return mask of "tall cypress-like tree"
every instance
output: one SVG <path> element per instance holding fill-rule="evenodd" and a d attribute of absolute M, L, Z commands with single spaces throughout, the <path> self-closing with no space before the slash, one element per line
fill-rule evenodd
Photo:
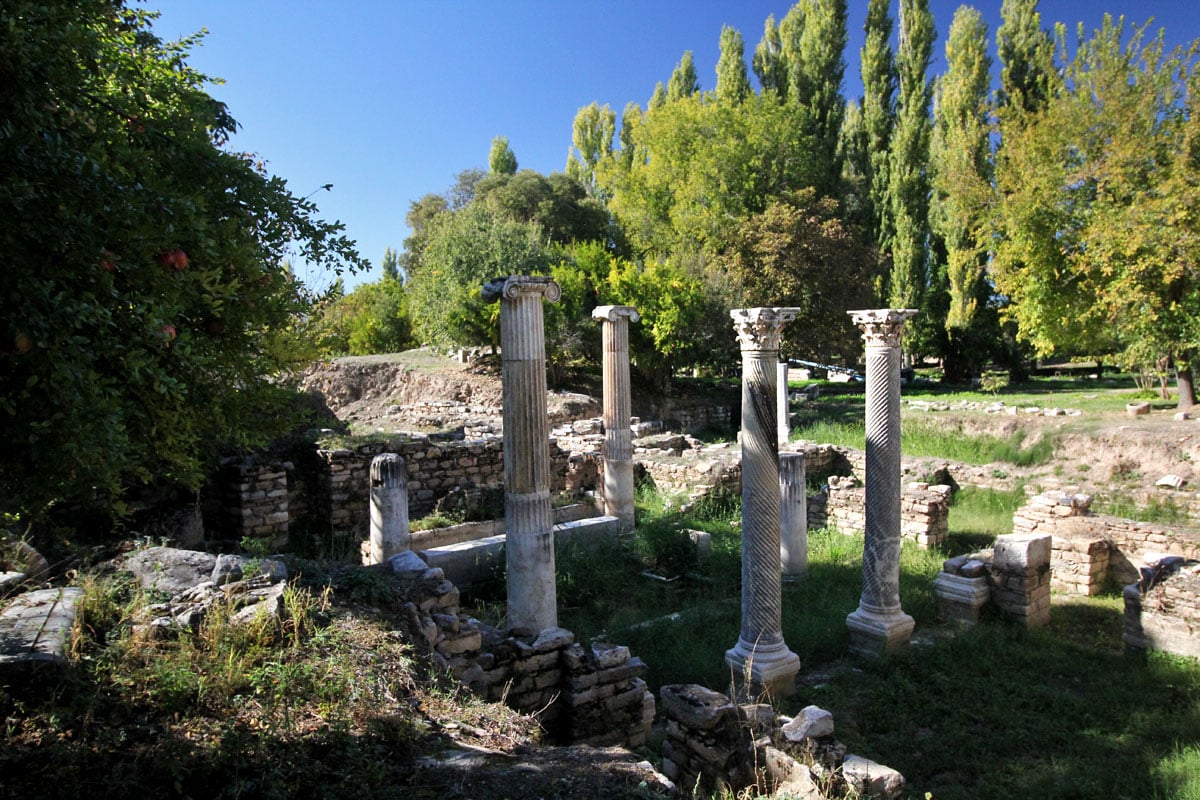
<path fill-rule="evenodd" d="M 381 267 L 384 277 L 391 280 L 399 280 L 400 276 L 399 261 L 397 251 L 389 246 L 385 248 L 381 263 Z"/>
<path fill-rule="evenodd" d="M 975 371 L 982 355 L 970 340 L 977 316 L 987 297 L 985 281 L 986 249 L 985 221 L 991 195 L 988 89 L 991 60 L 987 53 L 987 29 L 980 12 L 964 5 L 955 13 L 945 48 L 947 69 L 936 83 L 930 161 L 932 193 L 929 217 L 931 230 L 944 244 L 949 301 L 944 325 L 950 341 L 945 361 L 947 381 L 959 382 Z"/>
<path fill-rule="evenodd" d="M 1001 69 L 1001 85 L 997 95 L 1002 117 L 1007 106 L 1018 114 L 1032 113 L 1041 108 L 1048 98 L 1055 80 L 1054 45 L 1050 33 L 1041 27 L 1040 14 L 1037 10 L 1038 0 L 1004 0 L 1001 10 L 1002 23 L 997 30 L 997 48 Z"/>
<path fill-rule="evenodd" d="M 896 61 L 899 86 L 897 121 L 891 144 L 889 199 L 894 218 L 893 261 L 888 300 L 893 308 L 919 308 L 927 278 L 928 202 L 929 183 L 926 169 L 928 161 L 931 124 L 929 117 L 931 90 L 925 75 L 930 62 L 935 30 L 927 0 L 900 0 L 900 35 Z"/>
<path fill-rule="evenodd" d="M 488 163 L 489 163 L 489 174 L 511 175 L 516 173 L 518 165 L 515 155 L 509 145 L 507 137 L 498 136 L 493 139 L 490 147 Z"/>
<path fill-rule="evenodd" d="M 798 52 L 794 63 L 789 63 L 792 99 L 807 110 L 806 120 L 811 127 L 820 162 L 829 165 L 822 185 L 815 187 L 823 194 L 833 194 L 840 178 L 841 167 L 838 157 L 838 145 L 845 105 L 842 89 L 845 67 L 844 53 L 847 39 L 845 0 L 801 0 L 802 24 L 799 31 Z"/>
<path fill-rule="evenodd" d="M 691 96 L 699 91 L 700 87 L 694 63 L 692 51 L 685 51 L 680 61 L 673 72 L 667 85 L 666 98 L 669 102 Z"/>
<path fill-rule="evenodd" d="M 578 110 L 573 123 L 572 150 L 568 153 L 567 174 L 584 184 L 592 192 L 595 188 L 595 169 L 600 160 L 612 153 L 616 119 L 616 114 L 607 104 L 600 106 L 596 101 Z"/>
<path fill-rule="evenodd" d="M 764 93 L 773 92 L 782 95 L 786 90 L 786 69 L 783 64 L 780 31 L 773 15 L 769 15 L 765 21 L 764 34 L 753 54 L 752 67 Z"/>
<path fill-rule="evenodd" d="M 733 104 L 740 103 L 751 93 L 751 89 L 746 68 L 743 39 L 739 31 L 729 26 L 723 26 L 720 39 L 720 54 L 716 68 L 717 79 L 715 93 L 718 101 Z"/>
<path fill-rule="evenodd" d="M 888 10 L 888 0 L 869 0 L 866 21 L 864 27 L 866 37 L 861 53 L 861 74 L 864 90 L 862 105 L 863 126 L 865 130 L 867 163 L 864 176 L 867 183 L 867 210 L 872 234 L 881 252 L 890 250 L 894 227 L 889 200 L 889 169 L 890 145 L 895 119 L 896 72 L 890 41 L 893 29 L 893 23 Z"/>

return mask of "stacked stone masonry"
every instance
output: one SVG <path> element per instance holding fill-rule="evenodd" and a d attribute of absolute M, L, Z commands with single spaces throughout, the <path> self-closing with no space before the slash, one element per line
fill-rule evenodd
<path fill-rule="evenodd" d="M 499 631 L 460 611 L 458 589 L 443 577 L 441 569 L 427 569 L 411 551 L 383 566 L 399 575 L 405 622 L 417 641 L 425 646 L 434 662 L 451 673 L 471 691 L 490 701 L 501 701 L 520 711 L 535 715 L 558 742 L 637 747 L 645 744 L 655 715 L 655 702 L 642 677 L 647 667 L 625 647 L 603 643 L 579 644 L 571 632 L 557 627 L 535 633 L 528 631 Z"/>
<path fill-rule="evenodd" d="M 1051 580 L 1051 536 L 1044 534 L 1011 534 L 998 536 L 992 549 L 948 559 L 933 583 L 938 619 L 968 627 L 978 623 L 983 607 L 991 602 L 1004 617 L 1027 627 L 1041 627 L 1049 623 Z"/>
<path fill-rule="evenodd" d="M 944 542 L 948 535 L 949 502 L 951 487 L 947 485 L 931 486 L 921 481 L 904 485 L 901 497 L 901 537 L 915 541 L 922 549 L 936 546 Z M 862 533 L 865 528 L 865 490 L 855 476 L 831 476 L 828 481 L 828 491 L 808 498 L 808 523 L 810 529 L 832 526 L 844 533 Z"/>
<path fill-rule="evenodd" d="M 663 686 L 660 695 L 664 730 L 662 771 L 687 796 L 739 796 L 752 787 L 754 796 L 792 797 L 816 800 L 827 797 L 860 797 L 895 798 L 903 791 L 905 780 L 897 771 L 847 752 L 846 746 L 833 738 L 833 716 L 811 705 L 793 719 L 777 717 L 770 704 L 734 703 L 728 696 L 696 684 Z M 809 710 L 819 722 L 811 725 L 807 718 Z"/>
<path fill-rule="evenodd" d="M 1014 514 L 1014 533 L 1036 533 L 1053 536 L 1053 589 L 1073 594 L 1096 595 L 1111 581 L 1127 584 L 1140 579 L 1139 566 L 1155 562 L 1167 554 L 1200 561 L 1200 532 L 1161 526 L 1090 513 L 1092 499 L 1089 495 L 1058 492 L 1048 492 L 1036 496 Z"/>
<path fill-rule="evenodd" d="M 291 500 L 289 489 L 289 473 L 295 470 L 292 462 L 271 462 L 263 463 L 253 459 L 225 463 L 219 474 L 219 507 L 213 527 L 236 532 L 238 538 L 245 536 L 265 540 L 273 546 L 280 546 L 288 540 Z"/>
<path fill-rule="evenodd" d="M 1124 591 L 1123 640 L 1127 647 L 1140 650 L 1152 649 L 1200 659 L 1200 564 L 1189 564 L 1145 589 L 1137 583 L 1128 585 Z"/>

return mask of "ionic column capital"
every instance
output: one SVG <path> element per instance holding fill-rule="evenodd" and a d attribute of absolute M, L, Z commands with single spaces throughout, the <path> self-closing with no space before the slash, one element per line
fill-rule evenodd
<path fill-rule="evenodd" d="M 900 347 L 905 322 L 919 312 L 915 309 L 875 309 L 871 310 L 854 310 L 847 312 L 851 315 L 853 323 L 863 331 L 864 342 L 869 346 Z"/>
<path fill-rule="evenodd" d="M 513 275 L 504 277 L 496 277 L 482 286 L 482 294 L 484 301 L 488 303 L 495 302 L 501 299 L 516 299 L 523 295 L 542 295 L 547 302 L 557 302 L 561 296 L 561 288 L 552 278 L 545 276 L 534 276 Z"/>
<path fill-rule="evenodd" d="M 782 326 L 786 323 L 795 319 L 801 309 L 786 307 L 756 307 L 743 309 L 731 309 L 730 314 L 733 320 L 736 335 L 742 351 L 778 351 L 780 346 Z"/>
<path fill-rule="evenodd" d="M 594 308 L 592 312 L 592 319 L 599 321 L 617 322 L 623 318 L 631 322 L 638 322 L 640 319 L 637 309 L 631 306 L 619 305 L 605 305 Z"/>

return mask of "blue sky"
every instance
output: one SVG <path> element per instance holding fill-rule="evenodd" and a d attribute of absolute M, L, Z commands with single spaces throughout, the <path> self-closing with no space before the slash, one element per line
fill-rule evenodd
<path fill-rule="evenodd" d="M 760 39 L 767 15 L 781 19 L 793 3 L 762 0 L 490 0 L 148 0 L 147 7 L 162 11 L 154 30 L 167 40 L 208 29 L 203 44 L 192 52 L 191 65 L 226 82 L 211 89 L 242 125 L 231 146 L 259 153 L 296 194 L 304 196 L 331 182 L 333 189 L 314 195 L 324 218 L 341 220 L 365 257 L 377 266 L 387 245 L 399 249 L 408 232 L 403 220 L 412 200 L 447 189 L 457 171 L 485 166 L 491 139 L 506 135 L 521 167 L 545 173 L 564 169 L 575 111 L 595 100 L 619 112 L 631 100 L 644 106 L 658 80 L 666 82 L 684 50 L 692 50 L 703 90 L 713 88 L 720 30 L 727 23 L 742 32 L 748 56 Z M 1200 38 L 1200 0 L 1041 0 L 1043 24 L 1059 21 L 1096 27 L 1106 11 L 1140 24 L 1153 16 L 1172 46 Z M 845 94 L 859 96 L 858 59 L 867 0 L 851 0 Z M 931 75 L 943 68 L 944 38 L 959 1 L 931 0 L 938 35 Z M 974 5 L 983 12 L 993 36 L 1002 0 L 982 0 Z M 314 288 L 328 285 L 332 276 L 300 265 L 299 272 Z M 347 280 L 347 286 L 379 277 L 378 267 L 371 273 Z"/>

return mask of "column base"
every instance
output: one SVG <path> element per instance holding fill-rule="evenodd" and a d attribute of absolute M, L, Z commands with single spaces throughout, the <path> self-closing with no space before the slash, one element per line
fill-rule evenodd
<path fill-rule="evenodd" d="M 757 699 L 764 695 L 774 698 L 786 697 L 796 692 L 796 676 L 800 669 L 800 658 L 784 645 L 773 651 L 756 650 L 740 639 L 737 645 L 726 652 L 725 659 L 733 674 L 733 680 L 739 691 L 750 699 Z"/>
<path fill-rule="evenodd" d="M 899 610 L 889 613 L 879 613 L 865 610 L 860 608 L 848 615 L 846 620 L 850 638 L 848 649 L 851 653 L 868 658 L 879 659 L 906 646 L 911 638 L 915 623 L 912 617 Z"/>

